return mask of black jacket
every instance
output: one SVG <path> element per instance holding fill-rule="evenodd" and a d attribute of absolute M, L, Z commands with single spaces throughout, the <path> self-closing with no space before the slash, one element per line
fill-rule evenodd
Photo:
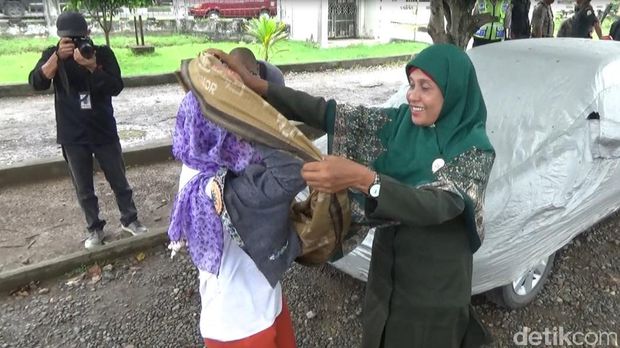
<path fill-rule="evenodd" d="M 576 12 L 573 18 L 572 37 L 579 38 L 591 38 L 591 32 L 594 25 L 598 20 L 596 14 L 594 10 L 590 4 L 589 4 L 580 9 L 576 8 Z"/>
<path fill-rule="evenodd" d="M 511 38 L 515 39 L 524 38 L 529 38 L 531 34 L 531 30 L 529 16 L 529 12 L 531 4 L 529 0 L 512 0 L 511 23 Z"/>
<path fill-rule="evenodd" d="M 224 197 L 225 207 L 237 232 L 245 244 L 244 250 L 253 260 L 273 288 L 282 278 L 284 273 L 301 253 L 301 243 L 289 217 L 290 207 L 297 193 L 305 187 L 305 183 L 300 174 L 303 162 L 297 158 L 285 152 L 260 145 L 255 145 L 262 158 L 262 163 L 248 165 L 242 174 L 235 176 L 229 171 L 224 188 Z"/>
<path fill-rule="evenodd" d="M 617 19 L 611 26 L 609 33 L 610 37 L 611 35 L 615 41 L 620 41 L 620 19 Z"/>
<path fill-rule="evenodd" d="M 69 87 L 68 92 L 61 81 L 60 68 L 52 80 L 48 80 L 42 73 L 41 68 L 55 51 L 57 47 L 53 46 L 45 50 L 34 68 L 29 75 L 29 84 L 36 90 L 47 90 L 53 81 L 55 96 L 55 108 L 57 128 L 57 143 L 62 144 L 107 144 L 118 141 L 116 122 L 113 115 L 112 96 L 116 96 L 122 91 L 123 87 L 120 68 L 112 50 L 106 46 L 96 46 L 96 53 L 97 69 L 92 73 L 75 62 L 72 58 L 62 61 L 68 79 Z M 80 93 L 90 93 L 91 110 L 83 110 L 80 105 Z"/>

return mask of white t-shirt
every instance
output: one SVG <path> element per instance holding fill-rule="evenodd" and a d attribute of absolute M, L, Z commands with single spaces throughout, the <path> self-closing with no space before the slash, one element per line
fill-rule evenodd
<path fill-rule="evenodd" d="M 282 309 L 282 292 L 280 282 L 273 289 L 265 277 L 258 269 L 253 261 L 230 237 L 228 233 L 224 233 L 224 244 L 222 258 L 218 276 L 199 269 L 199 288 L 201 299 L 200 329 L 202 337 L 225 342 L 242 339 L 251 336 L 272 326 Z M 183 164 L 180 176 L 179 190 L 199 172 Z"/>

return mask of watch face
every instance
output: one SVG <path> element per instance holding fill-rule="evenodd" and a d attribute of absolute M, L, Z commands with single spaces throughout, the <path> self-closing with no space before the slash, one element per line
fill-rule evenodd
<path fill-rule="evenodd" d="M 378 184 L 374 184 L 376 185 L 372 185 L 369 190 L 369 195 L 374 198 L 378 197 L 380 192 L 380 185 Z"/>

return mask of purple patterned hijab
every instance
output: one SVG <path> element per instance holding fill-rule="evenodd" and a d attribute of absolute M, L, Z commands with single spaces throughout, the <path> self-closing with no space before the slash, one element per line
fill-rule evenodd
<path fill-rule="evenodd" d="M 172 242 L 186 241 L 192 261 L 201 270 L 217 275 L 219 271 L 223 249 L 223 231 L 221 221 L 214 208 L 213 202 L 204 192 L 210 178 L 217 172 L 220 167 L 224 167 L 235 173 L 243 171 L 248 164 L 260 162 L 260 157 L 249 142 L 243 140 L 206 119 L 202 114 L 198 101 L 192 92 L 188 92 L 182 101 L 178 110 L 172 148 L 173 156 L 187 166 L 201 172 L 190 180 L 177 195 L 171 214 L 170 223 L 168 232 L 169 238 Z"/>

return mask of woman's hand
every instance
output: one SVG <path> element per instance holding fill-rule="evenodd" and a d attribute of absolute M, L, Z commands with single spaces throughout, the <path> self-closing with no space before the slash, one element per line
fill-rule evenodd
<path fill-rule="evenodd" d="M 349 188 L 353 188 L 364 193 L 368 193 L 368 188 L 374 181 L 375 173 L 370 169 L 360 164 L 342 157 L 334 156 L 327 156 L 321 161 L 306 163 L 302 168 L 302 176 L 309 186 L 321 192 L 333 193 L 342 191 Z"/>
<path fill-rule="evenodd" d="M 238 74 L 244 84 L 258 94 L 263 96 L 267 93 L 268 83 L 260 78 L 252 74 L 243 64 L 239 59 L 226 53 L 221 50 L 213 48 L 207 49 L 207 53 L 211 54 L 215 56 L 231 70 Z"/>

